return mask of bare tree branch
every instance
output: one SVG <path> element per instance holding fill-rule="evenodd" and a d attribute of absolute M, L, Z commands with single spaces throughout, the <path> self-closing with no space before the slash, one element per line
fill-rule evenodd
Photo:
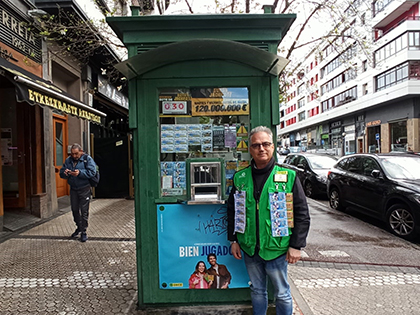
<path fill-rule="evenodd" d="M 194 13 L 191 6 L 188 1 L 189 0 L 185 0 L 185 2 L 187 5 L 190 13 L 193 14 L 194 14 Z"/>

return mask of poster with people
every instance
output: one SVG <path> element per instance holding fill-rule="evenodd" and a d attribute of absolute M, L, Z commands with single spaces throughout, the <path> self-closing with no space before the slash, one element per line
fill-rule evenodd
<path fill-rule="evenodd" d="M 233 257 L 230 247 L 230 243 L 227 239 L 227 210 L 225 205 L 197 205 L 175 204 L 157 205 L 158 223 L 159 283 L 160 289 L 224 289 L 249 287 L 249 280 L 243 260 L 238 260 Z"/>

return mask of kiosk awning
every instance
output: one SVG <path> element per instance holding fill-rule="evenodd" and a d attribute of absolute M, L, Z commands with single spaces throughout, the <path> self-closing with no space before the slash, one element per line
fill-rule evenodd
<path fill-rule="evenodd" d="M 9 80 L 16 86 L 16 97 L 18 102 L 26 102 L 32 105 L 37 105 L 50 108 L 55 111 L 65 114 L 69 114 L 89 121 L 93 123 L 101 124 L 101 117 L 106 117 L 106 114 L 95 109 L 77 100 L 53 84 L 27 71 L 22 69 L 15 65 L 1 58 L 0 59 L 0 74 L 4 75 Z"/>
<path fill-rule="evenodd" d="M 190 40 L 174 43 L 164 45 L 128 59 L 116 65 L 116 68 L 124 74 L 129 80 L 142 75 L 157 68 L 179 62 L 208 59 L 229 60 L 238 62 L 260 70 L 271 75 L 278 76 L 288 63 L 289 60 L 274 54 L 246 44 L 229 40 L 209 39 L 198 39 L 194 40 Z"/>

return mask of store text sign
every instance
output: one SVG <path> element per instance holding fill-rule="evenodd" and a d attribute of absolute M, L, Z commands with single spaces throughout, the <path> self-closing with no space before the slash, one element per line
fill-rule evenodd
<path fill-rule="evenodd" d="M 227 102 L 220 98 L 192 98 L 192 116 L 210 116 L 233 115 L 249 115 L 249 107 L 248 103 L 232 102 Z"/>
<path fill-rule="evenodd" d="M 101 123 L 101 118 L 100 116 L 82 109 L 72 105 L 68 104 L 57 99 L 32 90 L 28 88 L 28 99 L 34 103 L 39 104 L 43 106 L 47 106 L 58 110 L 64 113 L 70 114 L 87 120 L 92 122 Z"/>

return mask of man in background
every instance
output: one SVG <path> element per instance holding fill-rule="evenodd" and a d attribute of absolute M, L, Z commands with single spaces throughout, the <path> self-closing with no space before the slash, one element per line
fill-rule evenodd
<path fill-rule="evenodd" d="M 72 238 L 76 238 L 81 233 L 80 239 L 82 243 L 87 241 L 87 235 L 86 231 L 88 226 L 89 206 L 91 195 L 91 187 L 89 179 L 94 177 L 97 171 L 96 164 L 91 156 L 84 153 L 82 147 L 76 143 L 71 146 L 71 154 L 65 161 L 62 168 L 60 170 L 60 177 L 67 180 L 70 187 L 70 195 L 71 207 L 73 218 L 77 228 L 71 236 Z"/>

